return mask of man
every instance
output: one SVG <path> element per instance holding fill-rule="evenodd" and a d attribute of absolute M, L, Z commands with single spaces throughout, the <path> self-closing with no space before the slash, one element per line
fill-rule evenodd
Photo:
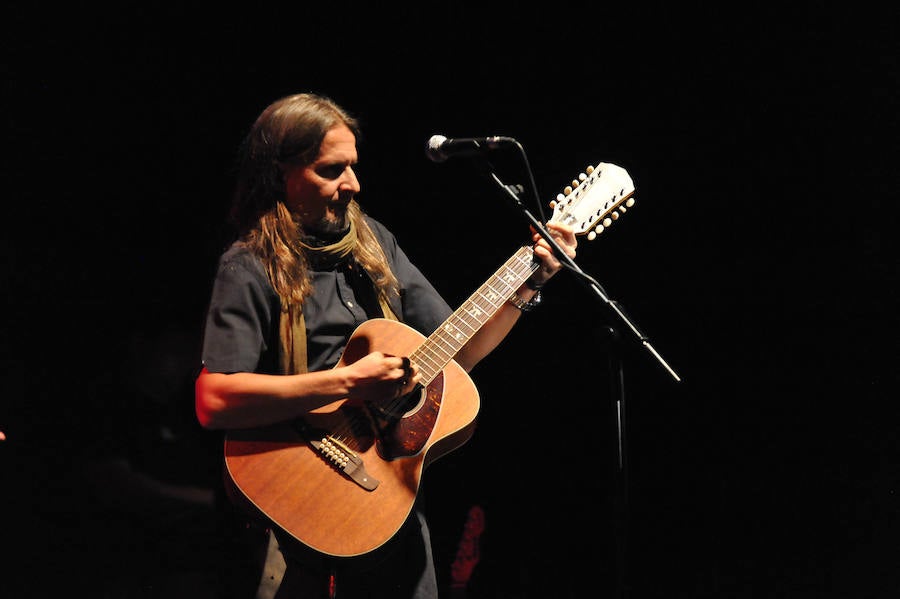
<path fill-rule="evenodd" d="M 275 101 L 260 114 L 246 139 L 232 213 L 238 238 L 220 258 L 206 320 L 201 371 L 196 381 L 196 415 L 204 428 L 237 431 L 295 421 L 337 402 L 378 412 L 383 402 L 412 394 L 423 379 L 418 366 L 406 356 L 374 350 L 351 361 L 341 361 L 349 338 L 362 323 L 374 317 L 400 321 L 427 337 L 454 312 L 406 255 L 385 226 L 364 214 L 355 199 L 361 188 L 356 175 L 358 122 L 328 98 L 312 94 L 298 94 Z M 427 527 L 418 500 L 406 523 L 378 552 L 377 567 L 364 567 L 365 560 L 308 559 L 308 549 L 274 525 L 265 531 L 264 565 L 258 573 L 257 597 L 437 597 L 437 587 Z M 460 348 L 453 358 L 466 372 L 497 347 L 544 284 L 561 266 L 546 242 L 534 234 L 533 256 L 541 265 Z M 568 256 L 575 256 L 576 240 L 570 227 L 547 225 Z"/>

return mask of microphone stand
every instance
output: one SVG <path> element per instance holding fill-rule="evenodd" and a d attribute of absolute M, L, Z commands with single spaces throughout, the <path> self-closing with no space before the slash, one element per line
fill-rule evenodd
<path fill-rule="evenodd" d="M 616 568 L 615 573 L 616 597 L 623 598 L 627 596 L 625 580 L 626 567 L 627 497 L 627 462 L 625 438 L 625 403 L 623 362 L 620 355 L 621 334 L 617 326 L 607 326 L 604 332 L 610 341 L 609 346 L 610 389 L 612 398 L 611 409 L 615 426 L 614 499 L 613 497 L 615 552 Z M 488 161 L 483 159 L 482 169 L 487 176 L 496 183 L 529 223 L 550 246 L 554 254 L 569 272 L 615 314 L 618 320 L 639 344 L 648 351 L 678 383 L 682 380 L 653 347 L 648 338 L 625 312 L 619 303 L 609 298 L 598 281 L 586 273 L 566 254 L 540 221 L 528 210 L 519 197 L 524 190 L 521 185 L 505 184 L 496 174 Z M 525 163 L 536 205 L 541 205 L 524 150 L 519 143 L 515 142 Z"/>

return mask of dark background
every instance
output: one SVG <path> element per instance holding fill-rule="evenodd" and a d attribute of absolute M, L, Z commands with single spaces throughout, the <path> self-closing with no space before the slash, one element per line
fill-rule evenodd
<path fill-rule="evenodd" d="M 430 163 L 422 150 L 428 137 L 511 136 L 523 143 L 543 207 L 587 166 L 607 161 L 625 167 L 635 182 L 637 205 L 594 242 L 582 238 L 577 261 L 627 312 L 682 381 L 678 382 L 630 336 L 611 349 L 604 331 L 620 322 L 572 277 L 561 273 L 546 290 L 545 300 L 472 375 L 483 400 L 478 429 L 471 442 L 429 467 L 425 480 L 440 576 L 445 585 L 470 505 L 486 510 L 480 560 L 468 588 L 469 597 L 895 597 L 899 591 L 897 348 L 897 9 L 719 6 L 554 5 L 376 9 L 246 7 L 209 9 L 8 9 L 3 22 L 4 186 L 2 372 L 7 388 L 0 405 L 2 488 L 5 551 L 0 586 L 11 597 L 45 596 L 52 583 L 100 597 L 212 597 L 224 552 L 211 501 L 219 473 L 220 444 L 193 421 L 192 388 L 201 320 L 223 232 L 237 146 L 257 114 L 273 99 L 302 90 L 328 94 L 362 119 L 360 203 L 388 226 L 452 305 L 459 306 L 526 238 L 522 217 L 468 159 Z M 624 384 L 626 469 L 614 469 L 613 358 L 619 358 Z M 526 181 L 523 163 L 499 156 L 508 182 Z"/>

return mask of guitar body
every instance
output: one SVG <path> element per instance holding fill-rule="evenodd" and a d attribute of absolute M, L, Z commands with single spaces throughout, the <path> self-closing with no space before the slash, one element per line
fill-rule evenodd
<path fill-rule="evenodd" d="M 391 539 L 411 513 L 426 465 L 465 443 L 473 433 L 480 402 L 478 392 L 466 371 L 452 360 L 425 387 L 406 398 L 402 410 L 390 416 L 360 407 L 347 407 L 343 399 L 303 417 L 300 428 L 293 423 L 228 432 L 225 443 L 225 474 L 232 491 L 264 518 L 316 552 L 335 557 L 353 557 L 373 551 Z M 365 322 L 353 333 L 336 367 L 347 365 L 374 351 L 401 356 L 411 355 L 426 339 L 412 328 L 393 320 L 376 319 Z M 377 486 L 370 490 L 346 475 L 310 443 L 331 434 L 360 459 L 368 481 L 377 481 Z"/>

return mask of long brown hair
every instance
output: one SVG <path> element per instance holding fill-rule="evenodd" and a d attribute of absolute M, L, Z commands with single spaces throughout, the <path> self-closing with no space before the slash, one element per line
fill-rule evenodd
<path fill-rule="evenodd" d="M 285 192 L 282 164 L 307 165 L 316 159 L 322 141 L 329 130 L 343 123 L 359 140 L 360 130 L 358 121 L 329 98 L 317 94 L 302 93 L 281 98 L 271 104 L 259 115 L 242 144 L 240 168 L 230 216 L 240 241 L 262 260 L 272 286 L 281 298 L 283 311 L 293 304 L 299 306 L 312 291 L 307 258 L 299 242 L 303 226 L 284 204 Z M 354 199 L 348 206 L 348 216 L 356 229 L 358 240 L 352 254 L 357 263 L 364 268 L 373 281 L 379 294 L 386 299 L 398 293 L 398 283 L 374 234 L 365 221 L 361 208 Z"/>

